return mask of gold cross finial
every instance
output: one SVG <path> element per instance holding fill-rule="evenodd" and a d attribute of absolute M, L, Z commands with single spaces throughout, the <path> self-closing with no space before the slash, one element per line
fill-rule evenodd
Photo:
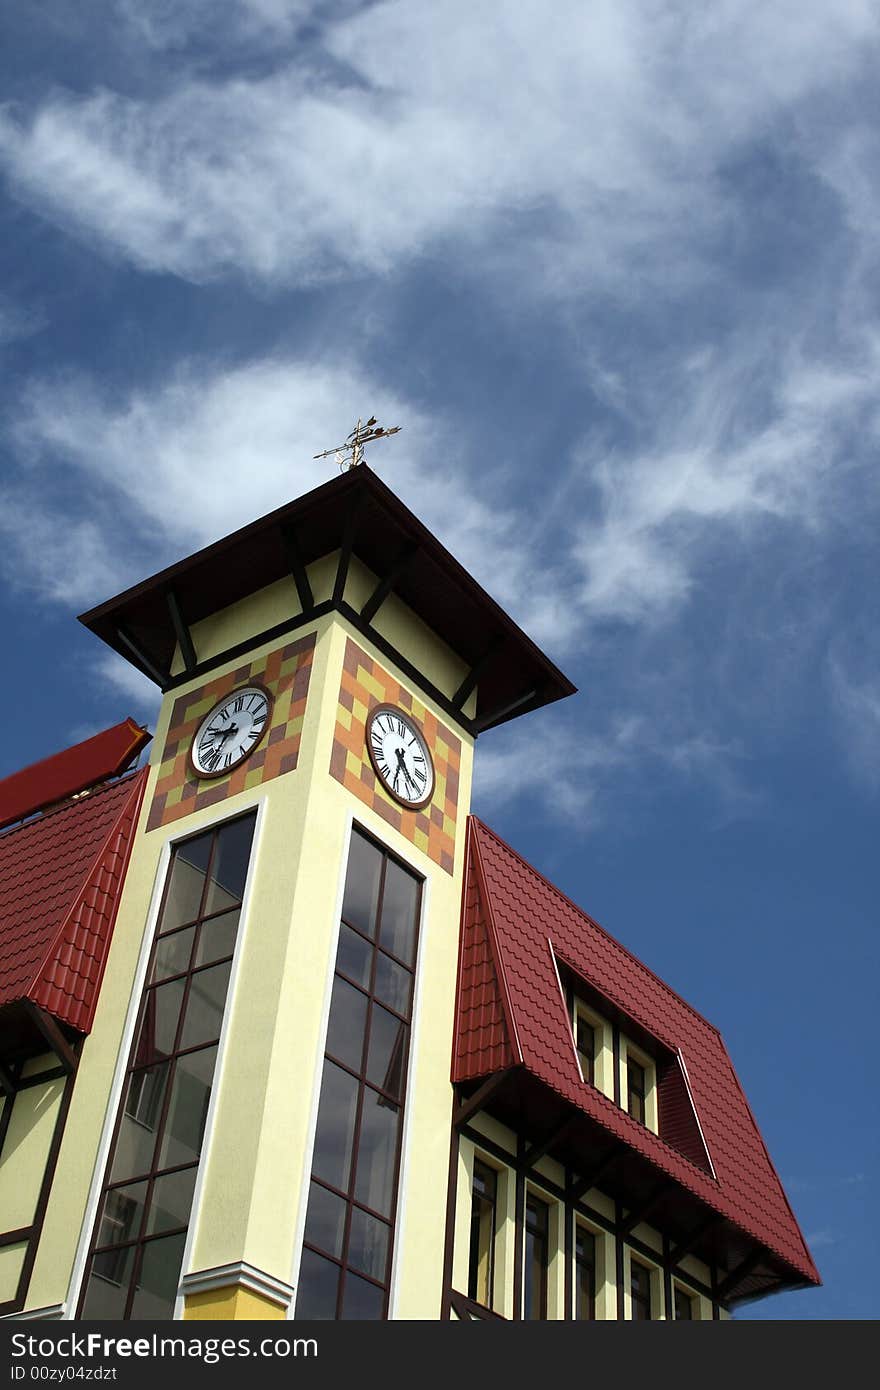
<path fill-rule="evenodd" d="M 400 426 L 385 428 L 378 425 L 374 416 L 364 423 L 359 419 L 355 428 L 349 435 L 345 443 L 313 456 L 317 460 L 333 455 L 342 472 L 362 464 L 365 460 L 363 454 L 364 443 L 396 434 L 401 430 Z"/>

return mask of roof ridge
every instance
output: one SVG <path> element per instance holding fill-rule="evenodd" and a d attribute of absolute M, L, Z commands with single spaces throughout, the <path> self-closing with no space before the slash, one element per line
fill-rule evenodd
<path fill-rule="evenodd" d="M 117 777 L 103 781 L 42 810 L 36 810 L 23 819 L 0 830 L 0 844 L 16 834 L 70 811 L 97 796 L 108 793 L 124 782 L 137 776 L 145 770 L 146 766 L 128 769 Z"/>
<path fill-rule="evenodd" d="M 676 1000 L 696 1018 L 721 1039 L 720 1030 L 698 1010 L 669 985 L 637 956 L 615 937 L 572 899 L 561 890 L 496 832 L 478 817 L 472 814 L 468 818 L 474 822 L 478 832 L 483 830 L 512 855 L 530 872 L 544 884 L 552 893 L 580 916 L 584 918 L 612 944 L 629 957 L 634 963 L 654 980 L 668 995 Z"/>

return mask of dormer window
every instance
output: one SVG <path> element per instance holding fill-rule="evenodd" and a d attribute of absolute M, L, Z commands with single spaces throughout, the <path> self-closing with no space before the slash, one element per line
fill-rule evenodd
<path fill-rule="evenodd" d="M 620 1104 L 632 1118 L 655 1133 L 659 1132 L 657 1085 L 657 1067 L 653 1058 L 646 1052 L 639 1048 L 625 1035 L 620 1036 L 620 1073 L 621 1089 Z"/>
<path fill-rule="evenodd" d="M 610 1022 L 575 995 L 569 995 L 569 1006 L 574 1046 L 581 1075 L 583 1082 L 594 1086 L 610 1098 L 614 1098 L 614 1069 L 613 1032 Z"/>

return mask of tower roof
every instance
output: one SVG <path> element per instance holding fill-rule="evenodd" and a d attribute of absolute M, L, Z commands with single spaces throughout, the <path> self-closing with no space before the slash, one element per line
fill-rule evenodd
<path fill-rule="evenodd" d="M 576 692 L 574 686 L 423 524 L 366 465 L 358 466 L 81 615 L 82 623 L 166 690 L 234 655 L 226 652 L 206 663 L 192 645 L 191 629 L 198 621 L 282 579 L 291 579 L 291 619 L 272 631 L 254 635 L 254 642 L 282 635 L 331 610 L 337 610 L 420 684 L 456 721 L 474 734 Z M 391 592 L 401 600 L 466 663 L 470 673 L 456 692 L 436 691 L 371 623 Z M 358 611 L 345 600 L 345 580 L 351 555 L 357 556 L 378 579 L 372 595 Z M 339 564 L 332 598 L 316 603 L 306 573 L 308 564 L 339 551 Z M 476 718 L 465 717 L 463 709 L 474 685 L 479 690 Z M 179 677 L 171 674 L 172 660 L 179 645 L 187 668 Z"/>

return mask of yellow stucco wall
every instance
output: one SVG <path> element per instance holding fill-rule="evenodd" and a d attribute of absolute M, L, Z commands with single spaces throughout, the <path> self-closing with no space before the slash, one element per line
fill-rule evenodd
<path fill-rule="evenodd" d="M 281 1305 L 254 1291 L 237 1285 L 186 1295 L 183 1317 L 188 1320 L 284 1320 L 286 1311 Z"/>

